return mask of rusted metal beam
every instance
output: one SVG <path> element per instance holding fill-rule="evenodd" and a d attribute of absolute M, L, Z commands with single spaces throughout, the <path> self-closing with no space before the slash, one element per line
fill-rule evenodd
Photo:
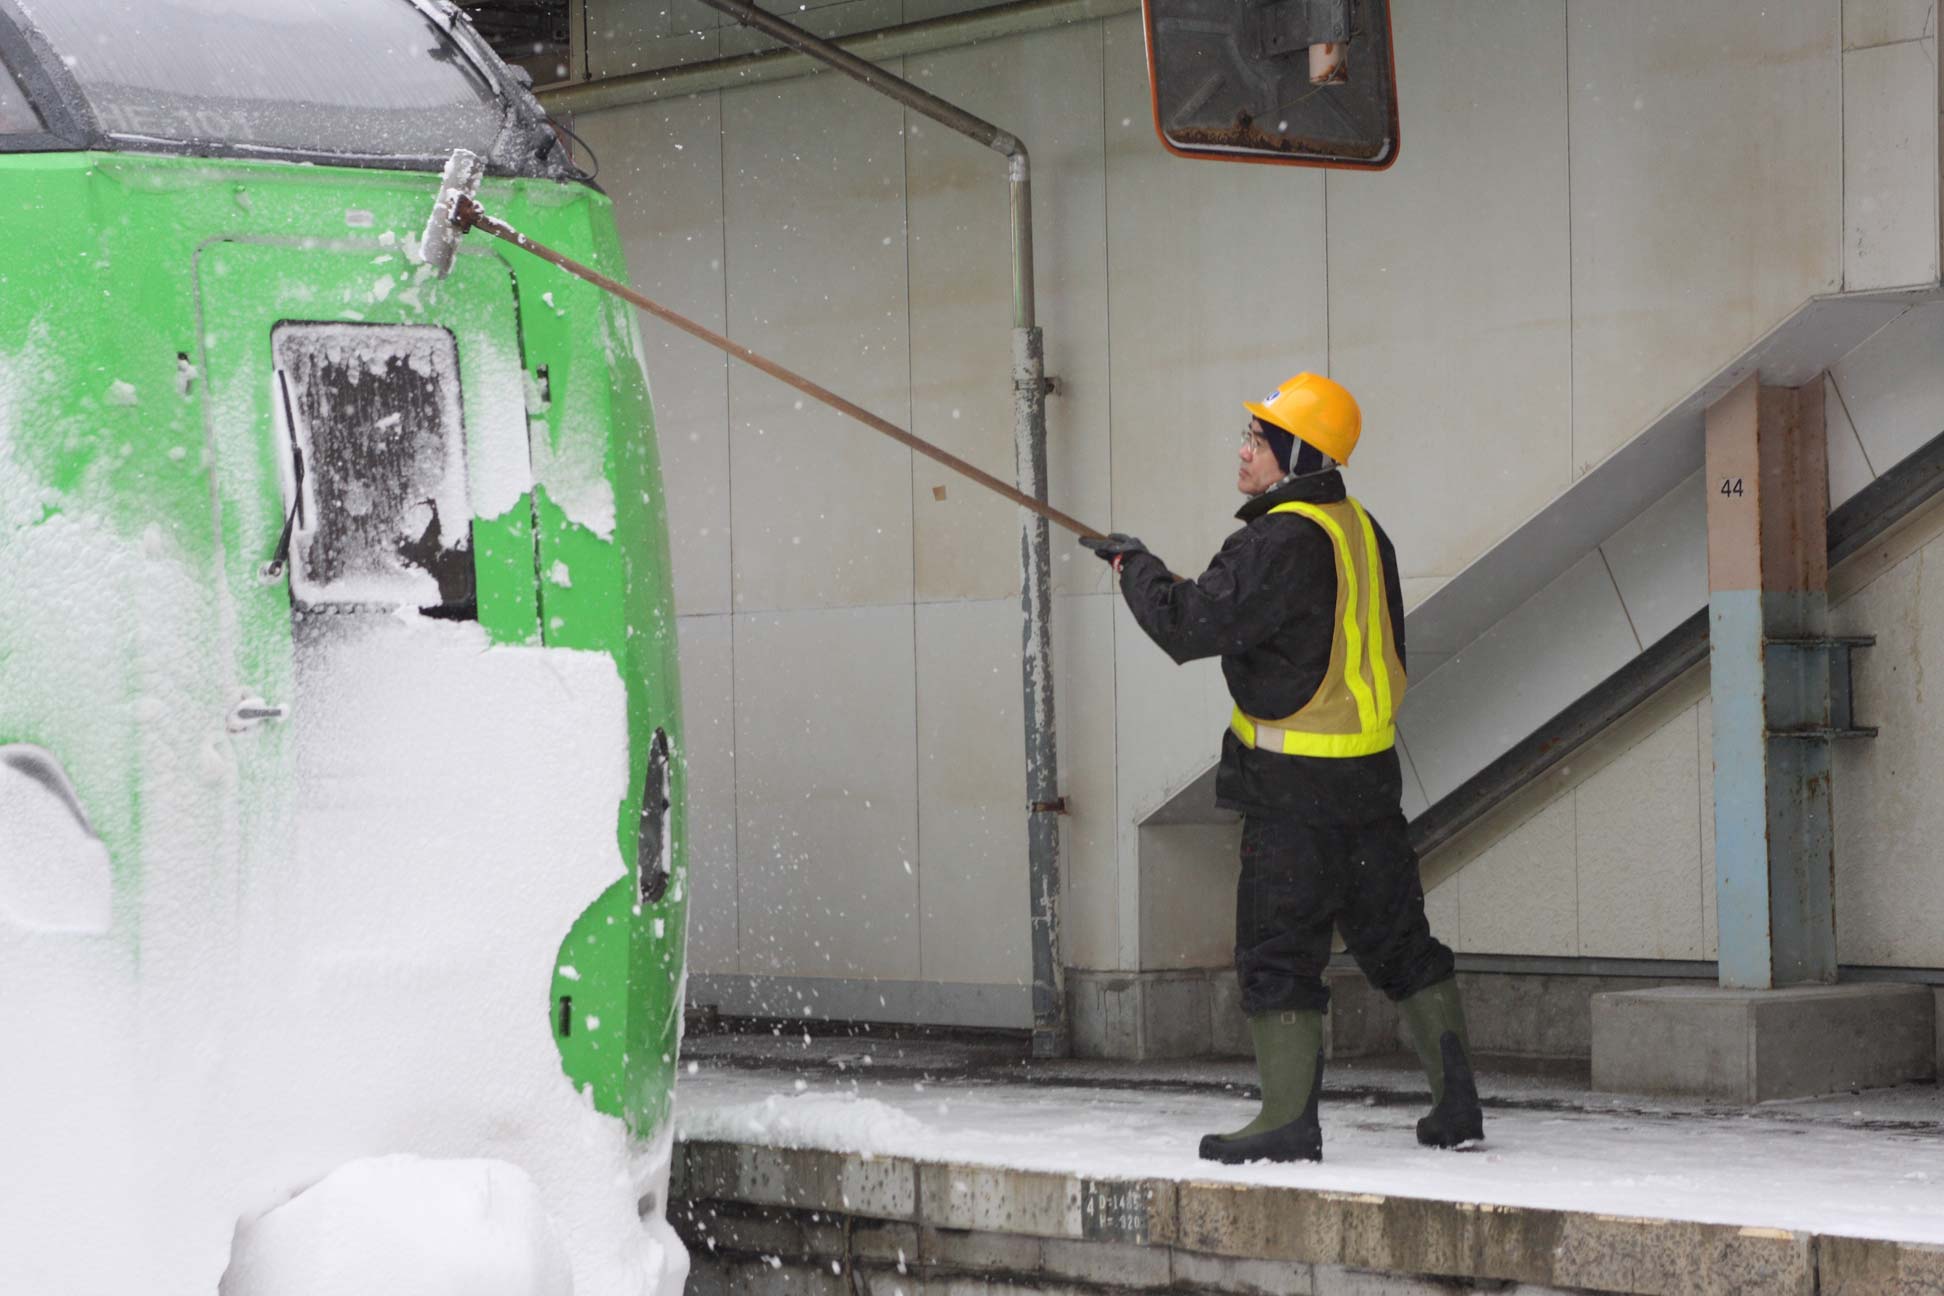
<path fill-rule="evenodd" d="M 1721 985 L 1746 989 L 1834 981 L 1837 975 L 1831 767 L 1831 648 L 1827 612 L 1827 463 L 1821 378 L 1799 389 L 1760 388 L 1752 375 L 1706 411 L 1706 445 L 1716 867 Z"/>

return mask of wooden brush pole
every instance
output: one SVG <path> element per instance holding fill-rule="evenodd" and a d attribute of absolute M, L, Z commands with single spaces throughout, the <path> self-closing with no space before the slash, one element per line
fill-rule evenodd
<path fill-rule="evenodd" d="M 455 205 L 454 223 L 475 228 L 510 243 L 634 305 L 945 466 L 1082 537 L 1104 538 L 1105 534 L 1018 490 L 1013 486 L 784 367 L 650 299 L 627 286 L 528 238 L 506 223 L 486 214 L 471 198 L 461 197 Z"/>

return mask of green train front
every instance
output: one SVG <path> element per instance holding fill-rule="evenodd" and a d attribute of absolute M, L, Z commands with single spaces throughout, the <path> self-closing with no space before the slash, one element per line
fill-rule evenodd
<path fill-rule="evenodd" d="M 526 255 L 475 235 L 442 280 L 412 257 L 449 150 L 465 146 L 490 159 L 480 201 L 530 235 L 617 277 L 624 272 L 609 202 L 575 167 L 534 101 L 447 5 L 395 0 L 231 4 L 200 0 L 0 0 L 0 191 L 9 214 L 0 248 L 0 1022 L 13 1057 L 5 1097 L 45 1116 L 9 1150 L 0 1271 L 44 1277 L 63 1290 L 208 1289 L 242 1221 L 357 1156 L 496 1157 L 531 1172 L 569 1243 L 580 1291 L 619 1290 L 612 1234 L 659 1185 L 611 1181 L 665 1137 L 679 1035 L 686 888 L 675 640 L 662 492 L 638 334 L 626 306 Z M 138 1195 L 122 1169 L 130 1155 L 156 1172 Z"/>

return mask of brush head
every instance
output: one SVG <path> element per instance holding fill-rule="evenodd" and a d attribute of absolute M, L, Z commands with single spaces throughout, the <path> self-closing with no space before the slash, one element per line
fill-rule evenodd
<path fill-rule="evenodd" d="M 459 200 L 474 198 L 483 175 L 484 163 L 479 156 L 466 149 L 457 149 L 452 153 L 442 173 L 441 184 L 420 243 L 419 259 L 432 268 L 438 277 L 445 277 L 453 266 L 459 243 L 469 225 L 459 219 Z"/>

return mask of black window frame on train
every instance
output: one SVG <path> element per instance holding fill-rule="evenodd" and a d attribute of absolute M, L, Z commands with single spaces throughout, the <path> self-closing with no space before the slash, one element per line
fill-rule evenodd
<path fill-rule="evenodd" d="M 45 133 L 45 127 L 38 112 L 20 87 L 18 81 L 0 60 L 0 135 L 39 135 Z M 25 115 L 20 117 L 12 116 L 17 112 Z"/>
<path fill-rule="evenodd" d="M 447 156 L 347 152 L 342 147 L 274 147 L 205 140 L 134 139 L 109 133 L 98 121 L 81 86 L 56 49 L 14 0 L 0 0 L 0 62 L 11 72 L 44 125 L 42 131 L 0 134 L 0 153 L 96 151 L 275 160 L 378 170 L 439 171 Z M 556 137 L 547 114 L 522 81 L 497 56 L 455 5 L 442 0 L 395 0 L 414 9 L 430 27 L 447 39 L 498 102 L 502 122 L 487 157 L 488 173 L 592 184 Z"/>
<path fill-rule="evenodd" d="M 79 91 L 61 62 L 37 33 L 25 26 L 8 0 L 0 0 L 0 60 L 41 120 L 41 130 L 0 134 L 0 153 L 72 151 L 90 148 L 90 135 Z"/>

